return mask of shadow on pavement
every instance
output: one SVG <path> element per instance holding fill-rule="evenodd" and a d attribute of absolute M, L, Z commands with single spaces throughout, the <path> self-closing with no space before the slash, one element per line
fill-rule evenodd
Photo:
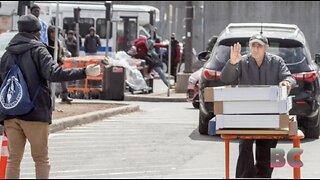
<path fill-rule="evenodd" d="M 193 130 L 190 135 L 189 134 L 190 139 L 197 141 L 209 141 L 224 142 L 224 139 L 220 138 L 220 136 L 219 135 L 215 136 L 204 135 L 200 134 L 197 128 Z M 230 140 L 230 143 L 236 143 L 239 141 L 235 139 L 234 140 Z"/>

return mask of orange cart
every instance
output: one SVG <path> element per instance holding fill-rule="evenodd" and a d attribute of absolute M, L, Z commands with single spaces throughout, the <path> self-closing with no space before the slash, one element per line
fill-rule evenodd
<path fill-rule="evenodd" d="M 79 92 L 79 93 L 83 94 L 85 99 L 88 99 L 91 93 L 95 93 L 100 94 L 102 91 L 102 83 L 104 66 L 108 64 L 109 60 L 108 57 L 102 56 L 83 56 L 79 57 L 73 57 L 67 58 L 64 60 L 64 64 L 61 66 L 64 68 L 84 68 L 88 65 L 93 64 L 100 64 L 101 68 L 101 70 L 100 75 L 96 76 L 87 76 L 87 78 L 83 80 L 79 80 L 68 82 L 68 86 L 67 88 L 69 93 L 73 93 L 74 94 Z M 146 73 L 146 67 L 142 60 L 138 59 L 132 58 L 133 61 L 139 70 L 142 71 L 143 75 L 147 74 Z"/>
<path fill-rule="evenodd" d="M 302 139 L 304 138 L 304 134 L 299 130 L 298 129 L 298 134 L 293 136 L 285 135 L 275 135 L 271 134 L 259 135 L 252 135 L 226 134 L 221 134 L 221 136 L 225 141 L 225 178 L 228 179 L 229 179 L 229 145 L 230 139 L 292 139 L 293 144 L 293 148 L 300 148 L 300 139 Z M 301 175 L 300 168 L 292 168 L 294 169 L 293 172 L 294 179 L 300 179 L 301 177 Z M 294 160 L 300 160 L 300 157 L 295 157 L 296 159 Z"/>
<path fill-rule="evenodd" d="M 64 61 L 63 67 L 66 68 L 84 68 L 89 65 L 92 64 L 100 64 L 101 68 L 101 70 L 100 75 L 96 76 L 87 76 L 86 80 L 81 80 L 75 81 L 68 83 L 68 88 L 67 88 L 69 93 L 73 93 L 80 92 L 84 93 L 85 96 L 89 97 L 89 93 L 94 92 L 101 93 L 102 89 L 101 83 L 102 85 L 103 67 L 106 63 L 107 65 L 108 59 L 104 56 L 84 56 L 82 57 L 76 57 L 66 58 Z M 89 85 L 89 81 L 95 81 L 97 82 L 94 84 L 98 84 L 98 86 L 94 87 L 90 87 Z M 72 85 L 69 84 L 73 83 L 72 84 Z"/>

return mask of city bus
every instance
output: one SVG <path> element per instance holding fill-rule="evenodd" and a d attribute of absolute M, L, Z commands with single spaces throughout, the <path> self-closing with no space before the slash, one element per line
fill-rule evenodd
<path fill-rule="evenodd" d="M 160 12 L 156 7 L 144 5 L 122 5 L 112 4 L 112 14 L 110 26 L 110 34 L 108 42 L 108 51 L 112 54 L 118 51 L 128 51 L 131 47 L 134 40 L 140 35 L 144 35 L 150 38 L 150 30 L 152 27 L 150 21 L 153 20 L 153 23 L 159 22 L 160 18 Z M 82 37 L 82 45 L 85 37 L 89 32 L 89 28 L 94 27 L 97 35 L 101 38 L 101 46 L 98 51 L 98 54 L 105 54 L 106 46 L 106 12 L 105 14 L 106 8 L 103 2 L 85 2 L 59 1 L 59 22 L 58 26 L 65 32 L 69 30 L 75 30 L 76 24 L 74 18 L 74 8 L 80 8 L 79 35 Z M 55 25 L 57 6 L 57 1 L 33 1 L 39 6 L 41 10 L 39 17 L 49 25 Z M 16 15 L 18 5 L 18 1 L 7 2 L 2 3 L 0 17 L 11 17 L 11 30 L 17 29 L 15 21 L 17 20 Z M 83 46 L 80 49 L 80 55 L 84 55 Z M 155 14 L 154 15 L 152 20 L 151 14 Z M 6 12 L 2 11 L 6 8 Z"/>

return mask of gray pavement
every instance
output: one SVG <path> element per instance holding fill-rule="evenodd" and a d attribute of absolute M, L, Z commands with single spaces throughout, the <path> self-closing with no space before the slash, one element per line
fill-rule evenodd
<path fill-rule="evenodd" d="M 127 103 L 130 101 L 135 101 L 158 102 L 186 102 L 186 93 L 175 93 L 175 89 L 170 89 L 170 93 L 168 95 L 168 89 L 161 80 L 157 78 L 158 79 L 154 79 L 154 92 L 147 94 L 139 94 L 137 93 L 133 94 L 129 92 L 125 92 L 125 97 L 124 101 L 89 100 L 83 99 L 74 99 L 74 103 L 84 103 L 88 104 L 93 103 L 112 103 L 127 104 L 123 107 L 114 108 L 106 110 L 97 111 L 80 115 L 65 118 L 54 121 L 50 126 L 50 132 L 52 133 L 68 128 L 75 126 L 93 122 L 99 120 L 112 116 L 119 114 L 129 113 L 139 111 L 140 107 L 137 105 Z M 56 99 L 56 103 L 60 102 L 60 99 Z"/>
<path fill-rule="evenodd" d="M 65 130 L 50 134 L 49 139 L 49 155 L 51 160 L 52 168 L 50 178 L 68 178 L 72 179 L 95 178 L 135 178 L 162 178 L 166 179 L 173 178 L 181 179 L 198 178 L 224 178 L 224 144 L 222 139 L 218 137 L 205 136 L 198 134 L 198 110 L 193 108 L 191 104 L 186 102 L 182 103 L 178 102 L 147 102 L 131 101 L 126 103 L 139 106 L 141 110 L 128 114 L 121 114 L 88 124 L 71 128 Z M 320 158 L 317 154 L 320 144 L 320 140 L 304 140 L 300 146 L 305 150 L 301 158 L 304 165 L 301 170 L 302 178 L 309 178 L 320 177 L 320 174 L 318 170 Z M 34 178 L 34 168 L 30 152 L 30 147 L 26 146 L 26 151 L 21 168 L 21 178 Z M 232 140 L 230 144 L 230 177 L 234 178 L 236 162 L 238 154 L 238 140 Z M 279 168 L 274 171 L 273 178 L 292 178 L 292 169 L 287 163 L 284 168 Z M 291 141 L 280 141 L 277 147 L 284 149 L 286 153 L 291 149 L 292 145 Z"/>

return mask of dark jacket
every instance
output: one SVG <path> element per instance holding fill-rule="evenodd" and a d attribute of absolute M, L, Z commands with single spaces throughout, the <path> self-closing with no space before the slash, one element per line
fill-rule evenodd
<path fill-rule="evenodd" d="M 63 54 L 62 50 L 63 51 L 61 47 L 62 46 L 60 41 L 58 38 L 58 56 L 57 61 L 59 65 L 62 65 L 63 63 Z M 55 48 L 54 41 L 52 41 L 49 37 L 48 42 L 48 44 L 47 49 L 51 56 L 54 58 L 54 54 Z"/>
<path fill-rule="evenodd" d="M 7 50 L 1 58 L 0 67 L 0 85 L 1 85 L 6 74 L 12 65 L 14 61 L 8 57 L 9 52 L 18 56 L 18 64 L 23 74 L 29 90 L 30 98 L 34 97 L 36 90 L 40 85 L 40 90 L 35 100 L 35 108 L 30 112 L 28 114 L 16 117 L 16 118 L 28 121 L 38 121 L 52 123 L 51 91 L 49 87 L 49 81 L 53 82 L 68 81 L 86 78 L 85 69 L 64 69 L 57 64 L 49 53 L 45 45 L 36 39 L 32 34 L 26 33 L 19 33 L 13 37 L 6 49 Z M 0 121 L 2 124 L 4 119 L 11 119 L 15 117 L 5 115 L 0 112 Z"/>
<path fill-rule="evenodd" d="M 68 50 L 71 54 L 72 57 L 76 57 L 79 56 L 77 49 L 77 43 L 76 38 L 73 38 L 71 41 L 68 39 L 65 40 L 65 43 Z M 79 45 L 81 48 L 81 42 L 78 43 L 80 43 Z M 80 40 L 82 39 L 80 38 L 79 38 Z"/>
<path fill-rule="evenodd" d="M 257 64 L 250 54 L 243 56 L 238 64 L 232 65 L 229 60 L 226 64 L 222 70 L 220 78 L 223 83 L 231 84 L 237 80 L 239 85 L 278 85 L 281 81 L 285 80 L 289 81 L 292 87 L 294 87 L 296 83 L 295 79 L 292 77 L 290 72 L 285 64 L 283 59 L 280 57 L 266 52 L 263 62 L 259 68 Z"/>
<path fill-rule="evenodd" d="M 101 45 L 100 39 L 98 35 L 91 36 L 89 33 L 88 35 L 86 35 L 84 43 L 84 51 L 87 53 L 96 53 Z"/>
<path fill-rule="evenodd" d="M 177 65 L 180 61 L 180 50 L 179 41 L 178 41 L 175 39 L 171 39 L 171 64 L 173 65 Z"/>

